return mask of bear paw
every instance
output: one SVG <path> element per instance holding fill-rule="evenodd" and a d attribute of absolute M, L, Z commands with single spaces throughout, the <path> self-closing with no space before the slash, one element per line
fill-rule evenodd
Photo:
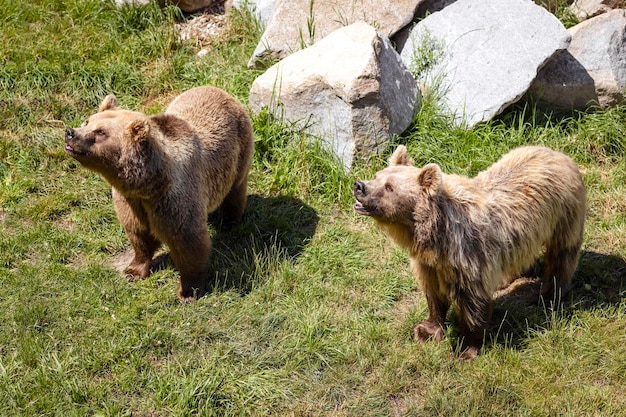
<path fill-rule="evenodd" d="M 429 340 L 433 340 L 437 342 L 443 340 L 445 332 L 444 328 L 441 324 L 425 321 L 415 326 L 414 331 L 414 337 L 417 341 L 421 343 L 425 342 Z"/>
<path fill-rule="evenodd" d="M 132 262 L 124 271 L 126 275 L 127 280 L 131 282 L 146 278 L 150 275 L 150 262 L 138 263 Z"/>

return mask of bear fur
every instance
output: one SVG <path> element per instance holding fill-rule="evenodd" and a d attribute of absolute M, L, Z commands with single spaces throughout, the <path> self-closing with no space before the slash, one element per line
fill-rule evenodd
<path fill-rule="evenodd" d="M 545 264 L 542 292 L 545 296 L 563 296 L 570 290 L 582 243 L 586 211 L 586 189 L 577 165 L 563 154 L 544 147 L 532 146 L 514 149 L 488 169 L 471 178 L 445 174 L 436 163 L 419 168 L 415 167 L 404 146 L 399 146 L 390 158 L 388 167 L 378 172 L 371 181 L 357 181 L 354 187 L 355 211 L 371 217 L 400 246 L 408 250 L 413 271 L 419 280 L 429 308 L 429 317 L 414 328 L 414 336 L 421 342 L 431 339 L 439 341 L 444 337 L 446 312 L 453 304 L 460 320 L 462 356 L 469 360 L 479 353 L 492 311 L 492 294 L 505 281 L 511 281 L 533 265 L 543 248 Z"/>
<path fill-rule="evenodd" d="M 113 202 L 118 217 L 134 249 L 134 257 L 125 272 L 135 279 L 149 276 L 152 256 L 163 242 L 169 247 L 171 257 L 180 274 L 178 294 L 184 300 L 202 296 L 206 290 L 211 243 L 207 227 L 208 214 L 219 209 L 227 222 L 239 221 L 246 207 L 248 175 L 253 155 L 254 142 L 251 121 L 243 105 L 234 98 L 218 88 L 206 86 L 191 89 L 176 97 L 163 113 L 151 116 L 119 108 L 114 94 L 105 97 L 99 108 L 99 112 L 92 115 L 78 128 L 67 128 L 65 134 L 66 152 L 87 168 L 100 174 L 112 187 Z"/>

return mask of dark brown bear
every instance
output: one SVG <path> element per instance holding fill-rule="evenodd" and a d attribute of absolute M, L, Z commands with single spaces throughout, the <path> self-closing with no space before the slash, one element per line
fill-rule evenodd
<path fill-rule="evenodd" d="M 179 295 L 184 301 L 205 294 L 211 245 L 206 222 L 208 214 L 220 208 L 227 221 L 240 220 L 246 206 L 248 173 L 251 165 L 254 143 L 250 119 L 244 107 L 235 99 L 220 89 L 206 86 L 194 88 L 176 97 L 163 114 L 152 116 L 119 108 L 114 95 L 107 96 L 100 105 L 99 112 L 91 116 L 78 128 L 65 130 L 65 151 L 85 167 L 98 173 L 111 185 L 115 210 L 134 249 L 134 258 L 125 271 L 133 277 L 144 278 L 149 275 L 152 257 L 163 241 L 168 245 L 173 261 L 180 273 Z"/>
<path fill-rule="evenodd" d="M 545 274 L 542 291 L 544 295 L 557 293 L 562 296 L 570 290 L 582 243 L 586 209 L 586 190 L 577 165 L 567 156 L 544 147 L 524 147 L 513 150 L 487 170 L 472 178 L 444 174 L 438 165 L 429 164 L 421 168 L 415 167 L 404 146 L 399 146 L 391 157 L 388 167 L 377 173 L 372 181 L 357 181 L 354 188 L 355 210 L 361 214 L 371 216 L 391 237 L 397 244 L 409 251 L 412 268 L 419 280 L 429 306 L 429 317 L 414 328 L 414 336 L 421 342 L 431 339 L 438 341 L 444 338 L 446 313 L 451 305 L 455 306 L 461 325 L 463 358 L 473 358 L 480 350 L 492 310 L 492 295 L 503 280 L 510 281 L 532 265 L 544 246 L 545 250 Z"/>

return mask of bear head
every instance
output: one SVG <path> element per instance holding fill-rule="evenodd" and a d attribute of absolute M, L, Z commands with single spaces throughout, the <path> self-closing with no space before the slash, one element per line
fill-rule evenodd
<path fill-rule="evenodd" d="M 413 165 L 413 160 L 408 156 L 406 146 L 399 145 L 390 158 L 388 167 L 376 173 L 373 179 L 368 181 L 357 181 L 354 185 L 353 194 L 356 200 L 354 210 L 360 214 L 370 216 L 382 223 L 412 226 L 420 218 L 427 214 L 428 209 L 432 204 L 441 188 L 443 175 L 439 166 L 435 164 L 429 164 L 420 169 Z M 419 214 L 418 211 L 426 211 Z"/>
<path fill-rule="evenodd" d="M 115 95 L 108 95 L 102 102 L 97 113 L 91 115 L 79 128 L 68 128 L 65 132 L 65 151 L 82 165 L 91 170 L 99 173 L 114 186 L 123 187 L 124 176 L 129 167 L 128 158 L 136 158 L 131 155 L 145 153 L 151 134 L 151 127 L 148 116 L 141 113 L 122 109 L 117 106 L 117 101 Z"/>

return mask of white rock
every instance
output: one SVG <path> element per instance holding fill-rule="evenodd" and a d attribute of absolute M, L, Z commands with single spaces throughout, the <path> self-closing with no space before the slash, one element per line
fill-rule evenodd
<path fill-rule="evenodd" d="M 296 52 L 273 66 L 253 82 L 249 97 L 249 103 L 252 110 L 257 113 L 265 106 L 277 117 L 295 124 L 318 138 L 339 156 L 347 169 L 351 166 L 355 155 L 367 155 L 380 151 L 394 134 L 402 133 L 410 124 L 419 102 L 419 93 L 415 81 L 386 36 L 380 34 L 371 26 L 363 22 L 357 22 L 332 33 L 309 48 Z"/>
<path fill-rule="evenodd" d="M 265 59 L 281 59 L 296 51 L 311 45 L 334 31 L 357 21 L 364 21 L 375 27 L 385 36 L 389 37 L 411 22 L 418 6 L 424 0 L 396 0 L 392 2 L 376 0 L 326 0 L 322 1 L 300 0 L 276 0 L 274 11 L 260 40 L 248 64 L 249 67 L 256 67 Z"/>
<path fill-rule="evenodd" d="M 442 110 L 453 117 L 456 124 L 470 127 L 480 122 L 489 120 L 522 96 L 536 76 L 537 71 L 555 52 L 565 49 L 569 44 L 570 36 L 558 19 L 543 8 L 528 0 L 459 0 L 428 16 L 415 26 L 401 53 L 402 59 L 409 68 L 416 70 L 416 62 L 430 61 L 431 65 L 422 69 L 416 78 L 430 89 L 437 91 Z"/>

